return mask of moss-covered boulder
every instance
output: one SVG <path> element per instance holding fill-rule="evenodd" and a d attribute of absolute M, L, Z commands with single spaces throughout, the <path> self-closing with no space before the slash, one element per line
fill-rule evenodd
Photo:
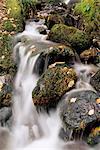
<path fill-rule="evenodd" d="M 75 54 L 72 48 L 68 46 L 63 45 L 60 45 L 56 46 L 48 48 L 49 49 L 41 53 L 39 57 L 36 62 L 34 69 L 34 71 L 40 75 L 47 69 L 49 65 L 56 63 L 60 63 L 58 64 L 62 63 L 67 65 L 70 66 L 74 63 L 75 59 Z"/>
<path fill-rule="evenodd" d="M 55 66 L 51 68 L 48 68 L 46 71 L 41 77 L 38 82 L 36 87 L 35 88 L 32 93 L 33 101 L 34 104 L 38 107 L 42 106 L 42 108 L 46 108 L 47 110 L 56 106 L 60 99 L 61 99 L 62 95 L 63 95 L 75 85 L 76 79 L 76 74 L 74 70 L 75 69 L 59 66 Z"/>
<path fill-rule="evenodd" d="M 80 138 L 84 140 L 88 143 L 88 138 L 93 131 L 93 129 L 98 128 L 100 124 L 100 106 L 98 101 L 99 95 L 96 93 L 92 91 L 88 90 L 84 90 L 82 91 L 77 91 L 72 93 L 67 96 L 69 97 L 65 97 L 65 101 L 62 101 L 62 104 L 60 108 L 60 114 L 62 121 L 63 126 L 63 130 L 64 134 L 62 134 L 64 139 L 69 140 L 78 139 Z M 98 129 L 97 133 L 99 131 Z"/>
<path fill-rule="evenodd" d="M 55 42 L 59 42 L 65 44 L 66 46 L 69 42 L 73 48 L 75 48 L 78 53 L 80 53 L 84 50 L 90 47 L 92 41 L 91 40 L 91 39 L 87 33 L 80 30 L 74 27 L 70 27 L 63 24 L 57 24 L 53 26 L 48 36 L 48 40 L 49 39 Z"/>
<path fill-rule="evenodd" d="M 52 25 L 59 24 L 64 24 L 64 20 L 62 16 L 58 14 L 52 14 L 48 15 L 48 16 L 46 20 L 46 24 L 49 30 L 50 29 L 54 26 Z"/>
<path fill-rule="evenodd" d="M 83 51 L 80 55 L 81 60 L 85 63 L 85 62 L 89 63 L 98 64 L 100 62 L 100 58 L 99 54 L 100 50 L 95 48 L 90 48 L 90 49 Z"/>
<path fill-rule="evenodd" d="M 95 75 L 91 77 L 90 82 L 92 86 L 97 90 L 95 91 L 98 91 L 100 95 L 100 70 L 98 70 Z"/>

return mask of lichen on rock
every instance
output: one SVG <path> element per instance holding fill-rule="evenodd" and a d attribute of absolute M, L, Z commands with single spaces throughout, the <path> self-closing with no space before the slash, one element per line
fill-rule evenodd
<path fill-rule="evenodd" d="M 46 109 L 49 109 L 57 106 L 57 104 L 63 95 L 75 85 L 76 79 L 77 78 L 74 69 L 60 66 L 56 66 L 52 68 L 48 68 L 45 72 L 41 77 L 38 82 L 36 87 L 35 88 L 32 93 L 33 101 L 36 106 L 39 106 L 46 107 Z"/>

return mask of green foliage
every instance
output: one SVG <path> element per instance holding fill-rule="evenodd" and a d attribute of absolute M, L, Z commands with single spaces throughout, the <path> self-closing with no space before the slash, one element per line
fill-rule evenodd
<path fill-rule="evenodd" d="M 28 19 L 30 11 L 30 10 L 34 11 L 35 9 L 35 5 L 37 4 L 38 0 L 20 0 L 20 3 L 22 11 L 24 18 Z"/>
<path fill-rule="evenodd" d="M 95 8 L 96 10 L 95 6 L 96 2 L 95 4 L 95 0 L 81 0 L 81 2 L 77 4 L 76 5 L 75 9 L 77 13 L 81 13 L 82 15 L 86 17 L 86 19 L 91 20 L 95 17 L 95 10 L 96 12 Z"/>
<path fill-rule="evenodd" d="M 11 18 L 13 18 L 14 22 L 13 23 L 17 26 L 15 27 L 14 27 L 11 21 L 7 20 L 4 22 L 4 28 L 3 26 L 4 30 L 11 32 L 12 31 L 16 31 L 17 32 L 22 31 L 23 25 L 23 18 L 22 14 L 21 10 L 22 12 L 19 0 L 7 0 L 6 3 L 8 18 L 8 19 Z"/>
<path fill-rule="evenodd" d="M 0 52 L 0 67 L 4 70 L 5 70 L 6 73 L 11 67 L 12 66 L 14 66 L 13 62 L 11 58 L 12 52 L 11 36 L 10 35 L 6 35 L 0 34 L 0 38 L 1 36 L 0 41 L 0 47 L 1 45 Z"/>
<path fill-rule="evenodd" d="M 70 27 L 63 24 L 57 24 L 53 26 L 49 34 L 49 39 L 55 42 L 59 42 L 64 44 L 67 45 L 69 44 L 67 43 L 70 43 L 72 47 L 76 49 L 78 53 L 79 53 L 86 49 L 90 47 L 91 43 L 91 39 L 86 32 L 84 32 L 74 27 Z"/>
<path fill-rule="evenodd" d="M 81 0 L 81 2 L 77 4 L 76 3 L 75 10 L 74 8 L 76 14 L 78 15 L 78 14 L 80 15 L 81 14 L 83 21 L 83 26 L 86 32 L 87 31 L 90 35 L 91 33 L 92 32 L 99 31 L 100 29 L 100 22 L 99 24 L 100 20 L 100 7 L 99 7 L 100 5 L 99 0 Z"/>
<path fill-rule="evenodd" d="M 8 20 L 4 21 L 3 25 L 3 29 L 9 32 L 16 30 L 15 29 L 13 25 L 12 26 L 12 22 L 9 21 L 11 20 Z"/>
<path fill-rule="evenodd" d="M 7 8 L 11 17 L 16 18 L 20 18 L 21 14 L 21 9 L 20 5 L 19 0 L 7 0 L 6 2 Z"/>

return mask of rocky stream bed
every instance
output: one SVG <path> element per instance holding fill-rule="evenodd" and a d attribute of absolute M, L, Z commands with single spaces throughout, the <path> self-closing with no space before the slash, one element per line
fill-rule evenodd
<path fill-rule="evenodd" d="M 62 126 L 59 132 L 59 136 L 62 140 L 66 142 L 71 141 L 78 140 L 86 142 L 90 146 L 94 146 L 100 143 L 100 23 L 100 4 L 98 0 L 81 0 L 83 1 L 71 0 L 67 5 L 64 1 L 48 0 L 37 0 L 23 1 L 14 0 L 14 2 L 11 0 L 7 0 L 6 2 L 2 0 L 0 3 L 0 15 L 1 13 L 0 22 L 0 28 L 1 26 L 0 35 L 0 103 L 0 126 L 5 127 L 11 129 L 13 120 L 12 110 L 13 106 L 13 100 L 14 92 L 16 95 L 16 88 L 14 83 L 16 74 L 20 65 L 21 58 L 19 53 L 20 45 L 26 47 L 26 54 L 30 51 L 32 51 L 31 58 L 38 54 L 39 54 L 36 61 L 34 67 L 30 69 L 38 76 L 38 80 L 32 92 L 32 98 L 33 104 L 39 114 L 43 113 L 44 111 L 49 115 L 50 112 L 54 110 L 59 109 L 59 114 L 62 124 Z M 32 36 L 32 28 L 37 31 Z M 30 28 L 30 32 L 26 29 L 28 24 Z M 82 146 L 80 149 L 76 148 L 75 150 L 82 150 Z M 20 32 L 19 36 L 14 36 Z M 22 36 L 21 32 L 24 31 Z M 27 75 L 29 73 L 26 71 Z"/>

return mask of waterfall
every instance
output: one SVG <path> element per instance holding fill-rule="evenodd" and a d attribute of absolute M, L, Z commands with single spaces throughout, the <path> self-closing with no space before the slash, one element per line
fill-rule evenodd
<path fill-rule="evenodd" d="M 38 114 L 32 101 L 32 92 L 36 85 L 39 78 L 39 76 L 33 72 L 36 61 L 38 59 L 39 55 L 39 54 L 32 56 L 32 51 L 31 47 L 33 46 L 33 49 L 35 45 L 38 41 L 38 44 L 43 43 L 47 47 L 48 44 L 52 45 L 53 43 L 49 41 L 46 41 L 46 36 L 39 33 L 37 28 L 40 26 L 44 26 L 42 22 L 30 22 L 26 24 L 26 26 L 25 31 L 24 31 L 16 36 L 14 44 L 14 51 L 13 55 L 16 63 L 18 64 L 18 68 L 17 73 L 14 80 L 13 98 L 12 96 L 13 104 L 13 122 L 12 129 L 13 130 L 9 131 L 5 128 L 1 128 L 0 131 L 0 150 L 53 150 L 72 150 L 67 147 L 67 144 L 62 141 L 59 137 L 59 133 L 61 126 L 61 124 L 60 119 L 58 114 L 58 110 L 56 110 L 48 115 L 46 113 L 42 113 Z M 88 75 L 93 71 L 90 69 L 94 67 L 85 66 L 83 65 L 80 70 L 79 64 L 78 66 L 77 63 L 74 67 L 79 77 L 79 81 L 78 81 L 76 89 L 80 90 L 79 89 L 81 85 L 80 82 L 83 81 L 85 85 L 84 87 L 82 84 L 82 88 L 86 88 L 87 84 L 86 83 L 88 78 L 88 86 L 89 84 L 89 77 Z M 24 40 L 23 42 L 24 36 L 27 41 L 28 38 L 31 42 L 31 44 L 27 45 L 27 44 Z M 73 149 L 74 148 L 75 142 L 67 143 L 73 145 Z M 80 143 L 76 142 L 76 145 L 81 145 Z M 83 79 L 82 73 L 83 71 L 84 77 Z"/>
<path fill-rule="evenodd" d="M 41 41 L 45 43 L 48 43 L 47 41 L 45 41 L 44 35 L 39 34 L 38 30 L 37 29 L 38 26 L 44 26 L 39 22 L 32 22 L 28 24 L 27 24 L 24 32 L 17 35 L 15 38 L 20 39 L 15 42 L 14 53 L 14 58 L 18 57 L 19 59 L 18 66 L 18 70 L 15 79 L 14 83 L 13 102 L 13 114 L 14 120 L 12 132 L 14 138 L 13 143 L 14 141 L 14 149 L 18 150 L 22 150 L 27 149 L 25 150 L 32 149 L 38 150 L 42 147 L 47 150 L 51 149 L 52 150 L 58 150 L 60 144 L 60 150 L 62 146 L 61 141 L 59 145 L 59 138 L 58 136 L 60 128 L 60 123 L 59 118 L 57 114 L 57 112 L 52 112 L 50 116 L 44 113 L 39 115 L 36 111 L 35 107 L 32 101 L 32 91 L 36 85 L 37 81 L 40 78 L 32 71 L 34 70 L 34 66 L 36 61 L 39 56 L 39 54 L 35 55 L 36 56 L 31 57 L 32 53 L 31 48 L 26 54 L 27 48 L 27 47 L 25 43 L 21 40 L 24 36 L 29 39 L 31 39 L 35 46 L 35 42 Z M 57 121 L 55 124 L 55 119 L 57 119 Z M 48 42 L 51 44 L 53 43 L 51 42 L 52 43 Z"/>

